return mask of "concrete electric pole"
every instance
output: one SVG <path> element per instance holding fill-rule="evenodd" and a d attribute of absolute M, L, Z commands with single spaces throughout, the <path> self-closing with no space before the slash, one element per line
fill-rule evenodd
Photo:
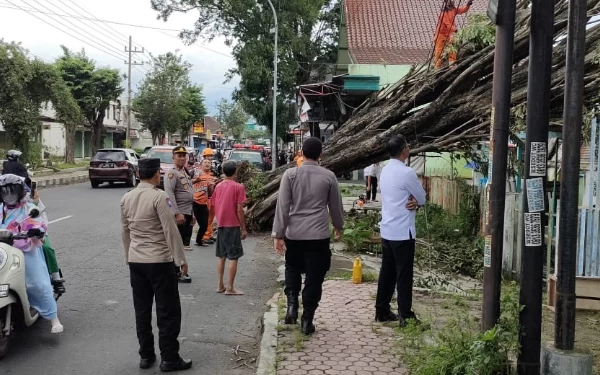
<path fill-rule="evenodd" d="M 129 46 L 124 48 L 128 55 L 128 60 L 124 63 L 128 65 L 128 72 L 127 76 L 128 82 L 128 93 L 127 116 L 127 122 L 126 139 L 127 147 L 131 147 L 130 140 L 131 116 L 131 112 L 132 92 L 131 85 L 132 81 L 131 78 L 131 74 L 132 66 L 139 65 L 143 65 L 143 62 L 139 63 L 135 61 L 132 62 L 132 53 L 144 53 L 144 48 L 138 51 L 137 46 L 134 50 L 132 47 L 132 38 L 133 37 L 129 36 Z"/>
<path fill-rule="evenodd" d="M 272 136 L 271 157 L 272 171 L 276 171 L 277 145 L 277 95 L 278 61 L 278 22 L 277 13 L 275 8 L 271 0 L 267 0 L 272 10 L 274 18 L 274 28 L 271 30 L 274 34 L 274 58 L 273 65 L 274 63 L 273 82 L 273 113 Z"/>

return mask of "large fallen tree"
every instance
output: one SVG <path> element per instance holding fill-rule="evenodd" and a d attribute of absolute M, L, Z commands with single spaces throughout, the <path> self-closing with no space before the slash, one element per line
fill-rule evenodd
<path fill-rule="evenodd" d="M 333 136 L 325 146 L 322 165 L 337 173 L 356 170 L 386 159 L 385 141 L 395 134 L 403 134 L 411 145 L 411 156 L 428 151 L 467 149 L 470 143 L 490 137 L 490 125 L 494 44 L 478 50 L 466 49 L 460 56 L 458 64 L 452 69 L 415 68 L 399 82 L 374 95 L 362 104 L 353 115 Z M 520 0 L 518 5 L 514 49 L 514 60 L 512 82 L 512 107 L 515 112 L 525 107 L 527 99 L 527 88 L 529 45 L 530 1 Z M 566 35 L 568 8 L 568 0 L 556 0 L 554 33 L 556 42 L 553 53 L 552 82 L 552 119 L 562 119 L 563 96 L 565 71 Z M 269 230 L 272 223 L 279 184 L 284 171 L 294 165 L 286 165 L 271 173 L 260 197 L 252 202 L 248 214 L 250 228 L 257 230 Z M 587 30 L 585 67 L 585 104 L 588 109 L 597 105 L 600 86 L 600 27 L 592 27 Z M 588 0 L 588 13 L 590 17 L 600 13 L 600 0 Z"/>

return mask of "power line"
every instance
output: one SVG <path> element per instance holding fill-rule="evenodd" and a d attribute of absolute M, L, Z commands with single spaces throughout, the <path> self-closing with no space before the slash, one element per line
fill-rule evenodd
<path fill-rule="evenodd" d="M 166 33 L 165 31 L 176 32 L 180 32 L 180 30 L 132 24 L 100 19 L 94 16 L 89 12 L 71 0 L 68 0 L 92 16 L 90 17 L 78 16 L 71 14 L 60 14 L 52 12 L 44 12 L 28 4 L 29 9 L 24 8 L 17 5 L 8 0 L 5 0 L 10 6 L 0 4 L 0 8 L 10 9 L 24 11 L 41 20 L 41 18 L 34 15 L 33 13 L 37 13 L 47 15 L 52 15 L 64 18 L 73 18 L 83 20 L 93 21 L 106 24 L 113 24 L 148 29 L 157 31 L 167 36 L 181 41 L 181 39 L 175 36 Z M 194 44 L 192 45 L 226 57 L 233 58 L 231 55 L 217 51 L 208 47 Z M 135 44 L 144 49 L 150 53 L 149 49 L 137 43 Z M 111 27 L 107 25 L 108 28 L 121 35 L 125 36 Z M 145 54 L 151 62 L 152 59 L 152 55 Z"/>
<path fill-rule="evenodd" d="M 201 45 L 192 44 L 192 46 L 194 46 L 205 49 L 212 52 L 223 56 L 228 57 L 233 59 L 233 56 L 229 54 L 223 53 Z M 171 35 L 161 31 L 158 31 L 161 33 L 165 35 L 178 40 L 181 41 L 181 39 L 177 37 Z"/>
<path fill-rule="evenodd" d="M 0 8 L 10 9 L 23 11 L 27 12 L 31 11 L 32 12 L 39 13 L 47 15 L 55 15 L 60 17 L 73 18 L 92 21 L 100 22 L 104 23 L 130 27 L 140 28 L 161 31 L 181 32 L 177 29 L 164 28 L 142 25 L 132 24 L 120 22 L 88 17 L 82 17 L 73 15 L 57 14 L 58 13 L 45 12 L 37 10 L 28 10 L 20 7 L 6 0 L 11 6 L 0 4 Z"/>
<path fill-rule="evenodd" d="M 52 20 L 66 27 L 70 30 L 76 33 L 78 32 L 86 34 L 93 40 L 96 38 L 94 35 L 87 31 L 82 29 L 77 30 L 68 25 L 64 24 L 53 16 L 47 16 Z M 109 50 L 116 53 L 120 53 L 122 52 L 109 44 L 99 39 L 98 38 L 98 43 L 102 45 Z M 38 0 L 32 0 L 36 3 L 48 10 L 51 11 L 53 10 L 42 3 Z M 32 6 L 24 0 L 21 0 L 26 4 L 34 9 L 39 10 L 39 9 Z"/>
<path fill-rule="evenodd" d="M 100 47 L 82 39 L 70 33 L 51 23 L 36 15 L 32 12 L 26 9 L 22 8 L 8 0 L 6 0 L 7 2 L 15 7 L 28 13 L 32 16 L 52 27 L 85 44 L 89 46 L 105 53 L 122 61 L 123 61 L 123 57 L 118 56 Z"/>
<path fill-rule="evenodd" d="M 106 33 L 102 28 L 97 25 L 93 23 L 85 23 L 81 20 L 77 18 L 74 18 L 79 22 L 94 29 L 96 31 L 103 35 L 107 36 L 110 39 L 119 44 L 123 44 L 124 41 L 122 39 L 113 37 L 112 35 Z M 62 0 L 58 0 L 59 2 L 68 8 L 72 11 L 82 16 L 84 15 Z M 70 16 L 72 15 L 68 12 L 66 16 Z"/>
<path fill-rule="evenodd" d="M 108 21 L 98 19 L 95 15 L 72 0 L 67 0 L 73 4 L 84 12 L 92 17 L 96 21 L 102 23 L 102 28 L 112 34 L 115 35 L 122 37 L 126 40 L 130 37 L 125 35 L 108 24 L 110 22 Z M 145 47 L 136 43 L 136 45 L 142 48 L 144 56 L 146 54 L 146 50 L 150 51 Z M 80 15 L 85 16 L 80 11 L 75 11 Z M 59 0 L 57 1 L 63 2 L 63 0 Z M 120 39 L 117 43 L 121 43 Z M 72 10 L 74 8 L 68 7 Z M 151 60 L 151 55 L 150 58 Z"/>

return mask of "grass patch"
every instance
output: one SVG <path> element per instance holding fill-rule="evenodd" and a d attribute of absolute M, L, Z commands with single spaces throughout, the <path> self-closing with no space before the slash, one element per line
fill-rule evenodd
<path fill-rule="evenodd" d="M 54 168 L 61 170 L 69 169 L 74 168 L 86 167 L 89 166 L 89 160 L 85 160 L 80 162 L 72 163 L 58 163 L 53 165 Z"/>
<path fill-rule="evenodd" d="M 358 191 L 364 191 L 365 187 L 364 186 L 356 185 L 341 185 L 340 190 L 342 197 L 351 197 L 356 196 L 357 199 L 358 197 L 356 193 Z"/>
<path fill-rule="evenodd" d="M 326 276 L 326 280 L 352 280 L 352 271 L 345 271 L 334 274 Z M 378 274 L 372 271 L 363 271 L 362 282 L 367 283 L 378 282 Z"/>
<path fill-rule="evenodd" d="M 480 333 L 480 319 L 481 303 L 472 301 L 461 295 L 430 295 L 414 299 L 417 310 L 424 313 L 421 317 L 429 315 L 429 319 L 423 319 L 424 324 L 419 326 L 411 323 L 404 329 L 396 328 L 400 359 L 410 370 L 412 375 L 503 375 L 514 374 L 513 363 L 519 352 L 519 328 L 518 317 L 521 310 L 517 285 L 513 283 L 503 285 L 501 305 L 502 312 L 499 322 L 494 328 L 484 333 Z M 429 331 L 423 328 L 430 327 Z"/>
<path fill-rule="evenodd" d="M 279 297 L 279 298 L 276 305 L 277 305 L 278 320 L 280 322 L 284 320 L 286 312 L 287 302 L 286 298 L 281 293 Z"/>
<path fill-rule="evenodd" d="M 378 280 L 379 275 L 376 273 L 372 271 L 366 271 L 368 272 L 363 272 L 362 281 L 365 283 L 370 283 L 377 282 Z"/>

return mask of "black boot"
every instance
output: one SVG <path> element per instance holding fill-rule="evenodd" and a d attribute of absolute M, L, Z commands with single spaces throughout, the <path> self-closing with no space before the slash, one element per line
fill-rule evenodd
<path fill-rule="evenodd" d="M 314 313 L 308 313 L 305 311 L 302 316 L 301 321 L 301 331 L 306 335 L 311 335 L 316 331 L 315 327 L 313 323 Z"/>
<path fill-rule="evenodd" d="M 192 366 L 192 360 L 188 360 L 179 358 L 181 359 L 179 359 L 174 361 L 161 361 L 161 363 L 159 367 L 162 372 L 167 372 L 182 371 L 190 369 Z"/>
<path fill-rule="evenodd" d="M 384 313 L 380 312 L 376 312 L 375 317 L 375 321 L 378 322 L 382 322 L 399 321 L 399 316 L 392 312 L 393 311 L 389 311 Z"/>
<path fill-rule="evenodd" d="M 297 323 L 298 315 L 299 304 L 298 295 L 290 294 L 288 295 L 287 296 L 287 304 L 288 302 L 287 310 L 285 318 L 285 324 L 295 324 Z"/>

